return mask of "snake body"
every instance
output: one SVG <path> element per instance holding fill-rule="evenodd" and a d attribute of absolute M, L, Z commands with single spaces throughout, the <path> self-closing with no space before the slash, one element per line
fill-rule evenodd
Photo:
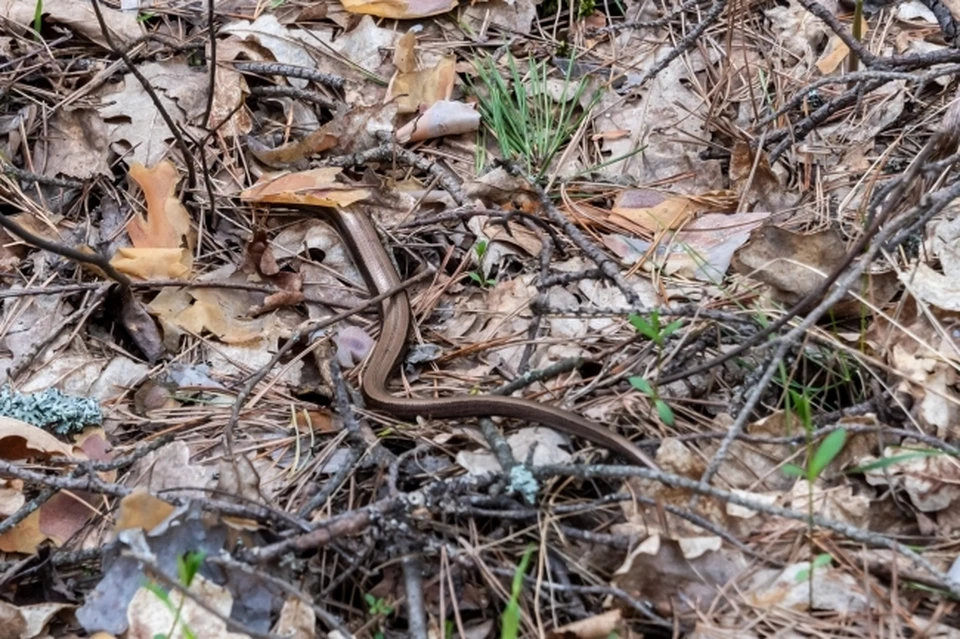
<path fill-rule="evenodd" d="M 411 324 L 411 310 L 407 293 L 402 290 L 384 299 L 380 304 L 381 332 L 369 358 L 362 380 L 361 389 L 369 407 L 402 418 L 424 417 L 440 419 L 495 416 L 520 419 L 540 424 L 589 441 L 617 453 L 630 462 L 656 469 L 656 464 L 647 454 L 623 436 L 566 410 L 526 399 L 492 395 L 433 398 L 403 398 L 394 396 L 388 389 L 388 381 L 402 360 Z M 359 208 L 336 209 L 307 206 L 309 211 L 332 223 L 345 242 L 372 295 L 377 295 L 398 288 L 400 278 L 367 213 Z"/>

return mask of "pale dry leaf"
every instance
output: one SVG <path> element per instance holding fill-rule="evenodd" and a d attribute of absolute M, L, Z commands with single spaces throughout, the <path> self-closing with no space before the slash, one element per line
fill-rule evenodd
<path fill-rule="evenodd" d="M 265 504 L 266 502 L 260 490 L 260 477 L 254 466 L 246 455 L 238 454 L 229 460 L 225 458 L 220 461 L 217 488 L 219 494 L 241 498 L 243 503 L 258 503 Z"/>
<path fill-rule="evenodd" d="M 301 30 L 289 29 L 280 23 L 276 16 L 270 12 L 264 12 L 253 22 L 241 20 L 227 24 L 219 29 L 220 34 L 231 34 L 239 38 L 255 42 L 272 53 L 275 61 L 284 64 L 301 67 L 312 68 L 316 65 L 314 60 L 300 39 Z M 310 83 L 307 79 L 291 77 L 287 80 L 292 86 L 303 89 Z"/>
<path fill-rule="evenodd" d="M 8 480 L 3 479 L 0 482 L 0 517 L 7 517 L 18 511 L 24 504 L 26 499 L 23 493 L 23 481 L 15 479 Z"/>
<path fill-rule="evenodd" d="M 511 449 L 514 459 L 526 463 L 529 459 L 532 466 L 552 465 L 566 463 L 572 456 L 560 447 L 569 445 L 566 438 L 554 430 L 543 427 L 523 428 L 505 438 Z M 485 451 L 462 451 L 457 454 L 457 463 L 473 475 L 480 475 L 500 471 L 500 465 L 493 454 Z"/>
<path fill-rule="evenodd" d="M 23 632 L 19 635 L 19 639 L 32 639 L 49 636 L 47 633 L 47 627 L 52 620 L 61 612 L 74 609 L 73 605 L 66 603 L 52 603 L 42 603 L 20 606 L 20 612 L 26 623 L 26 627 Z"/>
<path fill-rule="evenodd" d="M 126 74 L 119 89 L 106 90 L 100 94 L 102 105 L 99 109 L 100 115 L 107 124 L 107 135 L 115 150 L 128 165 L 139 163 L 146 166 L 153 166 L 165 157 L 173 139 L 173 135 L 154 103 L 133 74 Z M 207 76 L 190 69 L 184 62 L 170 62 L 163 63 L 151 62 L 140 65 L 139 70 L 156 88 L 155 93 L 175 125 L 187 123 L 187 109 L 195 109 L 206 94 Z M 193 99 L 184 105 L 174 96 L 173 92 Z M 170 87 L 169 92 L 162 87 Z"/>
<path fill-rule="evenodd" d="M 192 599 L 184 597 L 179 591 L 174 590 L 169 593 L 170 606 L 145 586 L 136 592 L 127 609 L 129 628 L 127 637 L 148 639 L 170 632 L 169 639 L 186 639 L 185 627 L 189 628 L 193 635 L 205 639 L 249 639 L 249 635 L 230 632 L 222 618 L 216 617 L 202 608 Z M 209 581 L 201 575 L 197 575 L 188 590 L 223 617 L 229 618 L 233 603 L 233 597 L 228 590 Z"/>
<path fill-rule="evenodd" d="M 107 160 L 108 150 L 107 127 L 97 111 L 89 108 L 68 109 L 64 108 L 56 110 L 52 118 L 48 121 L 45 135 L 39 138 L 34 147 L 34 165 L 39 173 L 49 176 L 63 175 L 83 180 L 112 174 Z"/>
<path fill-rule="evenodd" d="M 417 32 L 411 29 L 398 39 L 395 48 L 393 58 L 393 63 L 399 73 L 410 73 L 417 70 L 417 59 L 416 55 L 417 39 Z"/>
<path fill-rule="evenodd" d="M 810 562 L 802 562 L 789 566 L 781 572 L 767 570 L 761 571 L 750 580 L 750 586 L 743 592 L 747 601 L 762 610 L 781 608 L 798 611 L 815 610 L 831 611 L 847 615 L 865 611 L 869 604 L 860 583 L 843 569 L 826 566 L 811 569 Z M 811 589 L 810 578 L 813 582 Z"/>
<path fill-rule="evenodd" d="M 452 95 L 454 84 L 456 80 L 456 59 L 452 56 L 444 58 L 433 67 L 409 73 L 399 73 L 394 77 L 388 92 L 388 99 L 397 102 L 398 113 L 404 114 L 418 112 L 431 106 L 440 101 L 449 101 Z"/>
<path fill-rule="evenodd" d="M 39 4 L 46 19 L 69 28 L 72 32 L 88 39 L 103 47 L 107 47 L 101 28 L 91 4 L 86 2 L 72 2 L 64 0 Z M 119 11 L 109 6 L 101 6 L 101 11 L 110 34 L 116 45 L 125 47 L 144 34 L 143 27 L 137 19 L 137 14 Z M 29 25 L 33 23 L 38 4 L 33 0 L 0 0 L 0 14 L 10 21 L 24 25 Z"/>
<path fill-rule="evenodd" d="M 282 637 L 288 637 L 292 639 L 313 639 L 316 635 L 316 616 L 314 610 L 300 598 L 290 597 L 285 601 L 275 628 L 274 633 Z"/>
<path fill-rule="evenodd" d="M 174 511 L 174 507 L 150 494 L 144 486 L 138 486 L 133 492 L 121 499 L 114 527 L 115 532 L 130 529 L 138 528 L 148 532 L 152 530 L 170 516 Z"/>
<path fill-rule="evenodd" d="M 181 492 L 177 491 L 179 496 L 187 497 L 193 495 L 201 498 L 208 493 L 195 489 L 207 488 L 216 473 L 216 468 L 210 465 L 200 466 L 192 463 L 190 451 L 185 442 L 176 441 L 149 453 L 135 463 L 132 476 L 137 479 L 131 485 L 144 487 L 152 494 L 171 489 L 188 489 Z"/>
<path fill-rule="evenodd" d="M 865 480 L 872 485 L 891 485 L 905 491 L 916 508 L 925 513 L 938 512 L 952 507 L 960 497 L 960 463 L 950 456 L 934 454 L 918 455 L 918 451 L 935 452 L 923 446 L 906 445 L 902 447 L 888 447 L 884 449 L 883 460 L 895 457 L 902 459 L 882 468 L 871 470 L 865 473 Z M 878 460 L 867 458 L 862 463 L 869 463 Z"/>
<path fill-rule="evenodd" d="M 27 625 L 24 617 L 18 607 L 10 603 L 4 601 L 0 601 L 0 624 L 2 624 L 3 639 L 20 639 L 21 635 L 26 631 Z"/>
<path fill-rule="evenodd" d="M 532 0 L 489 0 L 485 2 L 473 3 L 465 7 L 461 17 L 464 22 L 478 32 L 483 28 L 498 27 L 520 35 L 528 35 L 531 31 L 533 23 L 537 15 L 537 3 Z"/>
<path fill-rule="evenodd" d="M 561 626 L 550 632 L 547 639 L 603 639 L 618 634 L 624 624 L 623 613 L 622 609 L 615 609 Z"/>
<path fill-rule="evenodd" d="M 615 131 L 618 135 L 601 138 L 605 164 L 597 170 L 600 175 L 616 181 L 627 179 L 633 184 L 668 183 L 676 194 L 695 194 L 722 188 L 724 180 L 719 160 L 701 160 L 699 146 L 688 141 L 703 137 L 702 122 L 707 116 L 707 104 L 690 88 L 697 82 L 688 60 L 677 58 L 648 82 L 638 102 L 625 100 L 615 91 L 605 92 L 596 106 L 595 130 L 601 134 Z M 646 51 L 630 65 L 640 73 L 653 66 L 671 45 L 665 44 L 663 50 Z"/>
<path fill-rule="evenodd" d="M 402 144 L 410 142 L 417 142 L 449 135 L 457 135 L 478 130 L 480 123 L 480 114 L 473 105 L 457 101 L 441 100 L 433 104 L 422 113 L 396 131 L 397 140 Z"/>

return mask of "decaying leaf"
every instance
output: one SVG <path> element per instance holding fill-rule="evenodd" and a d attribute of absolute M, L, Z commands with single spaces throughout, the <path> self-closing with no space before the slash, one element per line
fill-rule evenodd
<path fill-rule="evenodd" d="M 709 609 L 715 597 L 728 582 L 738 576 L 747 566 L 746 560 L 733 553 L 709 550 L 693 558 L 686 558 L 679 542 L 653 535 L 638 546 L 615 573 L 614 584 L 637 597 L 650 600 L 662 607 L 678 606 L 682 609 L 689 609 L 692 605 L 702 610 Z"/>
<path fill-rule="evenodd" d="M 741 202 L 741 210 L 752 211 L 756 210 L 773 213 L 779 213 L 794 207 L 799 198 L 785 190 L 778 176 L 773 172 L 766 154 L 761 151 L 759 159 L 749 143 L 740 141 L 735 144 L 731 154 L 730 167 L 730 186 L 738 192 Z"/>
<path fill-rule="evenodd" d="M 738 271 L 770 285 L 773 300 L 792 307 L 813 291 L 844 261 L 847 248 L 839 234 L 830 229 L 811 234 L 794 233 L 768 224 L 754 232 L 749 242 L 734 255 L 733 264 Z M 867 303 L 847 297 L 832 308 L 830 314 L 835 318 L 851 317 L 870 312 L 870 305 L 880 307 L 887 303 L 897 291 L 898 285 L 896 273 L 865 274 L 860 290 L 853 291 Z M 810 304 L 819 303 L 819 298 Z"/>

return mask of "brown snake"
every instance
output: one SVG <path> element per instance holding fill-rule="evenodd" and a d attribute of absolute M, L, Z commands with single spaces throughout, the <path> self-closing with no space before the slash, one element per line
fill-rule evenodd
<path fill-rule="evenodd" d="M 425 399 L 396 397 L 389 392 L 386 384 L 403 357 L 411 322 L 411 311 L 407 293 L 402 290 L 380 302 L 381 334 L 370 355 L 361 387 L 369 407 L 402 418 L 449 418 L 499 416 L 535 422 L 587 440 L 616 452 L 629 461 L 656 469 L 657 465 L 648 455 L 626 438 L 569 411 L 531 400 L 493 395 L 434 398 Z M 341 209 L 314 207 L 299 207 L 331 222 L 343 238 L 372 295 L 377 295 L 398 287 L 400 280 L 393 263 L 384 247 L 368 214 L 359 208 Z"/>

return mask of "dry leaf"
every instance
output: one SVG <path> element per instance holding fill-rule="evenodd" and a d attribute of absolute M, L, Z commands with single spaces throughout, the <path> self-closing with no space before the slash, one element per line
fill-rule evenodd
<path fill-rule="evenodd" d="M 162 248 L 120 248 L 115 255 L 111 258 L 110 263 L 115 269 L 135 279 L 147 280 L 188 279 L 191 273 L 192 259 L 192 252 L 188 249 Z"/>
<path fill-rule="evenodd" d="M 0 535 L 0 551 L 27 554 L 33 554 L 42 543 L 46 541 L 47 536 L 40 531 L 40 510 L 33 512 L 13 528 Z"/>
<path fill-rule="evenodd" d="M 618 631 L 622 630 L 623 621 L 623 610 L 615 609 L 570 623 L 557 628 L 549 633 L 548 639 L 605 639 L 613 635 L 619 636 Z"/>
<path fill-rule="evenodd" d="M 740 209 L 750 211 L 757 210 L 777 213 L 794 207 L 799 197 L 784 190 L 780 180 L 773 171 L 765 153 L 761 153 L 759 159 L 750 147 L 749 143 L 740 141 L 735 144 L 731 154 L 730 169 L 730 177 L 731 187 L 738 192 L 741 203 Z"/>
<path fill-rule="evenodd" d="M 135 248 L 151 248 L 178 249 L 185 245 L 191 249 L 195 244 L 195 235 L 192 231 L 189 213 L 176 195 L 176 187 L 180 180 L 179 172 L 172 162 L 165 160 L 149 169 L 137 163 L 130 167 L 129 176 L 139 185 L 143 192 L 147 211 L 146 219 L 138 212 L 127 225 L 127 231 Z"/>
<path fill-rule="evenodd" d="M 272 168 L 282 168 L 301 161 L 310 156 L 332 148 L 338 144 L 340 139 L 339 124 L 336 120 L 332 120 L 299 140 L 293 141 L 275 148 L 269 149 L 252 144 L 248 145 L 251 152 L 260 162 Z"/>
<path fill-rule="evenodd" d="M 188 627 L 195 636 L 205 639 L 249 639 L 248 635 L 229 632 L 224 621 L 203 609 L 192 599 L 186 598 L 178 591 L 170 591 L 168 604 L 147 588 L 142 586 L 133 597 L 126 610 L 129 626 L 127 637 L 149 639 L 176 629 L 170 635 L 170 639 L 184 639 L 183 626 Z M 209 581 L 198 574 L 188 590 L 223 617 L 229 618 L 234 599 L 228 590 Z"/>
<path fill-rule="evenodd" d="M 118 532 L 124 530 L 137 528 L 148 532 L 165 520 L 175 510 L 173 506 L 153 496 L 143 487 L 137 487 L 133 492 L 125 497 L 120 501 L 118 514 L 114 526 L 114 531 Z"/>
<path fill-rule="evenodd" d="M 94 42 L 103 47 L 107 46 L 102 31 L 91 3 L 83 2 L 56 1 L 44 3 L 40 6 L 46 19 L 65 26 L 73 32 Z M 136 13 L 122 12 L 109 6 L 100 5 L 105 22 L 116 45 L 125 47 L 143 35 L 143 28 Z M 33 0 L 0 0 L 0 16 L 15 23 L 29 26 L 33 23 L 38 4 Z"/>
<path fill-rule="evenodd" d="M 15 461 L 36 458 L 48 458 L 52 456 L 60 456 L 70 458 L 75 457 L 75 453 L 72 447 L 62 442 L 46 431 L 25 422 L 7 417 L 0 416 L 0 460 Z"/>
<path fill-rule="evenodd" d="M 473 105 L 456 101 L 442 100 L 435 103 L 424 112 L 398 130 L 396 134 L 399 143 L 416 142 L 434 138 L 465 133 L 478 130 L 480 122 L 480 115 Z"/>
<path fill-rule="evenodd" d="M 654 233 L 679 228 L 693 217 L 699 208 L 691 199 L 682 196 L 664 195 L 659 192 L 647 189 L 623 191 L 619 194 L 612 209 L 611 221 L 616 222 L 615 216 L 619 216 L 643 229 Z"/>
<path fill-rule="evenodd" d="M 289 173 L 278 176 L 264 176 L 254 185 L 241 193 L 241 200 L 261 203 L 302 204 L 331 207 L 346 206 L 368 198 L 370 193 L 367 189 L 355 188 L 334 181 L 342 170 L 333 166 L 295 173 Z"/>
<path fill-rule="evenodd" d="M 417 19 L 449 12 L 457 6 L 457 0 L 343 0 L 342 4 L 347 11 L 353 13 L 371 15 L 385 18 L 402 20 Z"/>
<path fill-rule="evenodd" d="M 414 72 L 417 68 L 416 52 L 417 38 L 415 30 L 410 30 L 398 39 L 394 52 L 393 61 L 394 65 L 400 73 L 409 73 Z"/>
<path fill-rule="evenodd" d="M 291 597 L 285 601 L 274 630 L 274 634 L 292 639 L 314 639 L 316 635 L 316 621 L 314 609 L 299 598 Z"/>
<path fill-rule="evenodd" d="M 839 234 L 832 230 L 826 230 L 811 234 L 799 234 L 772 226 L 765 226 L 754 232 L 749 242 L 734 255 L 733 264 L 737 271 L 769 285 L 773 299 L 787 306 L 795 305 L 820 285 L 843 261 L 847 249 Z M 860 290 L 853 290 L 872 304 L 882 306 L 894 296 L 899 288 L 896 273 L 886 273 L 865 275 Z M 833 318 L 858 316 L 871 309 L 857 300 L 846 297 L 829 310 Z"/>
<path fill-rule="evenodd" d="M 107 161 L 108 151 L 107 127 L 96 110 L 87 108 L 79 109 L 57 109 L 46 125 L 47 129 L 34 146 L 34 162 L 39 173 L 49 176 L 64 175 L 83 180 L 112 175 Z"/>
<path fill-rule="evenodd" d="M 443 58 L 437 65 L 431 68 L 409 73 L 399 73 L 394 77 L 388 92 L 388 100 L 395 100 L 397 105 L 398 113 L 415 113 L 430 106 L 442 100 L 450 100 L 456 78 L 456 59 L 452 55 Z"/>

